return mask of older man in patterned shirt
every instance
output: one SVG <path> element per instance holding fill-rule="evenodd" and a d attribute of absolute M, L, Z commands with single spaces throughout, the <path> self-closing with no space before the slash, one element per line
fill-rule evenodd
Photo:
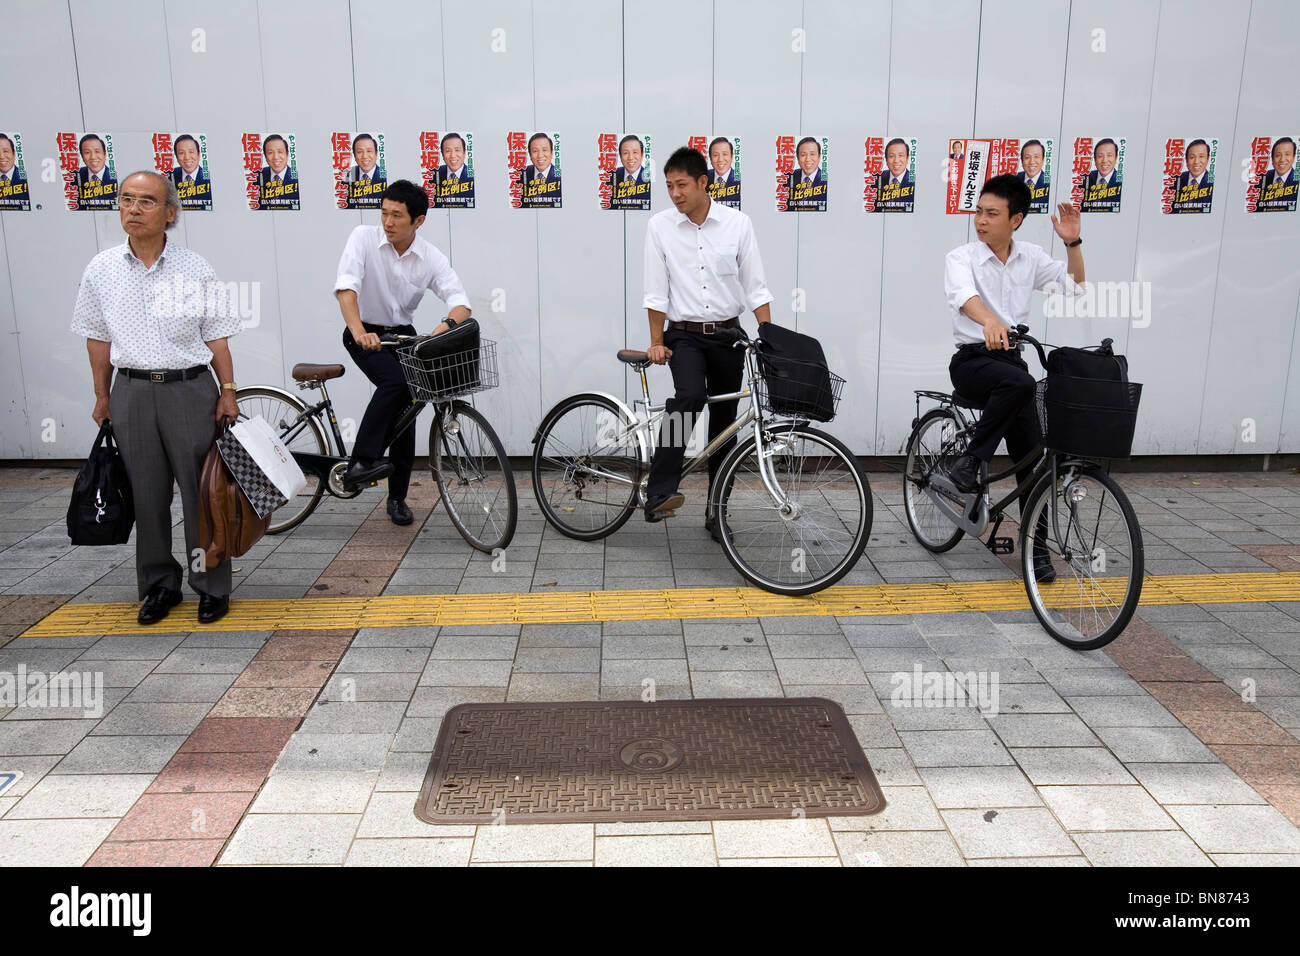
<path fill-rule="evenodd" d="M 238 416 L 232 361 L 226 339 L 242 328 L 226 297 L 213 296 L 217 276 L 206 260 L 167 237 L 180 211 L 175 184 L 156 173 L 144 171 L 129 175 L 121 184 L 118 201 L 126 242 L 95 255 L 82 276 L 71 331 L 86 337 L 96 399 L 92 416 L 97 425 L 111 418 L 132 488 L 136 514 L 137 583 L 143 603 L 138 619 L 141 624 L 156 623 L 181 601 L 182 568 L 172 555 L 171 499 L 174 480 L 181 492 L 190 586 L 199 594 L 198 621 L 212 623 L 227 613 L 231 586 L 230 561 L 205 571 L 199 547 L 198 484 L 202 463 L 213 443 L 217 422 Z M 118 370 L 110 392 L 111 369 Z"/>

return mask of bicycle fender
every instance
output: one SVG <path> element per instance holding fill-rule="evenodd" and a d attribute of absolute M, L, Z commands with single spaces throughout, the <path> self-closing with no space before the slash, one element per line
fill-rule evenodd
<path fill-rule="evenodd" d="M 626 403 L 612 393 L 592 391 L 566 397 L 563 401 L 580 398 L 597 397 L 607 400 L 615 404 L 621 412 L 627 416 L 627 420 L 631 422 L 640 421 Z M 633 433 L 636 438 L 641 458 L 648 461 L 650 454 L 643 429 Z M 540 438 L 542 426 L 550 417 L 550 410 L 535 430 L 531 443 L 535 445 Z"/>

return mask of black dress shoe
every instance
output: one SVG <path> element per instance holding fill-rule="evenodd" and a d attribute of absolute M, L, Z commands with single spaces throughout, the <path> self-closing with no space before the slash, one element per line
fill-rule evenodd
<path fill-rule="evenodd" d="M 722 531 L 715 511 L 706 515 L 704 526 L 712 538 L 715 542 L 721 544 L 723 541 Z"/>
<path fill-rule="evenodd" d="M 182 599 L 182 593 L 178 590 L 168 588 L 157 584 L 146 596 L 138 615 L 138 623 L 142 625 L 150 625 L 167 617 L 170 609 L 180 603 Z"/>
<path fill-rule="evenodd" d="M 980 480 L 981 462 L 975 455 L 967 454 L 957 459 L 948 472 L 948 476 L 959 490 L 966 493 L 973 493 L 980 490 Z"/>
<path fill-rule="evenodd" d="M 660 495 L 649 498 L 645 507 L 645 517 L 647 522 L 658 522 L 673 515 L 673 512 L 684 504 L 684 496 L 679 493 L 675 493 L 671 495 Z"/>
<path fill-rule="evenodd" d="M 365 462 L 358 460 L 352 462 L 344 474 L 342 481 L 346 488 L 369 484 L 387 477 L 392 474 L 393 466 L 386 461 Z"/>
<path fill-rule="evenodd" d="M 408 525 L 412 523 L 414 519 L 413 513 L 403 499 L 393 499 L 389 498 L 387 506 L 387 512 L 391 520 L 398 525 Z"/>
<path fill-rule="evenodd" d="M 212 623 L 225 616 L 229 609 L 229 597 L 201 594 L 199 599 L 198 612 L 197 618 L 200 623 Z"/>

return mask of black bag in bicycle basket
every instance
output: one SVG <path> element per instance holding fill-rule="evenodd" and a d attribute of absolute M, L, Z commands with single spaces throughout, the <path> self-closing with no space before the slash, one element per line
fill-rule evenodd
<path fill-rule="evenodd" d="M 845 379 L 830 372 L 820 343 L 813 337 L 770 323 L 763 323 L 758 326 L 762 346 L 757 353 L 766 396 L 759 395 L 761 404 L 776 414 L 827 422 L 834 418 Z"/>
<path fill-rule="evenodd" d="M 428 398 L 445 396 L 480 390 L 480 330 L 476 319 L 468 318 L 458 322 L 453 328 L 421 343 L 414 349 L 415 357 L 423 361 L 424 371 L 422 386 L 429 392 Z"/>
<path fill-rule="evenodd" d="M 1128 381 L 1127 359 L 1104 346 L 1099 348 L 1057 348 L 1048 354 L 1046 378 L 1037 384 L 1037 405 L 1046 447 L 1060 453 L 1088 458 L 1123 459 L 1130 457 L 1142 385 Z"/>

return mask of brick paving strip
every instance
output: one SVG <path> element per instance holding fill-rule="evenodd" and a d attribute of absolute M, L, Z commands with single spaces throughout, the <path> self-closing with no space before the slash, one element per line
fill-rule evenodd
<path fill-rule="evenodd" d="M 276 761 L 351 644 L 356 629 L 297 629 L 275 632 L 86 863 L 90 866 L 211 866 L 241 822 Z M 317 596 L 379 596 L 427 518 L 436 490 L 432 482 L 422 482 L 407 499 L 417 518 L 410 526 L 398 527 L 387 518 L 385 498 L 321 574 L 309 594 Z"/>

